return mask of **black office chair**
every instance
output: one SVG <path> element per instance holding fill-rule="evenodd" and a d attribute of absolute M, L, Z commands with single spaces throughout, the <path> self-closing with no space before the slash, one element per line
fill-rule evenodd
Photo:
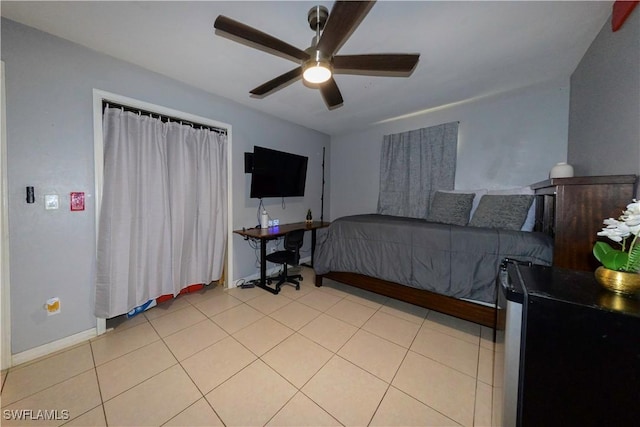
<path fill-rule="evenodd" d="M 300 254 L 300 249 L 303 243 L 304 235 L 305 230 L 293 230 L 284 235 L 284 250 L 274 252 L 266 256 L 266 260 L 274 263 L 283 265 L 283 270 L 281 274 L 277 276 L 278 282 L 276 285 L 276 292 L 279 292 L 282 284 L 286 282 L 296 285 L 296 290 L 300 290 L 300 284 L 298 280 L 303 280 L 303 278 L 300 274 L 294 275 L 288 275 L 287 265 L 297 266 L 299 264 Z M 269 278 L 267 283 L 271 284 L 273 278 Z"/>

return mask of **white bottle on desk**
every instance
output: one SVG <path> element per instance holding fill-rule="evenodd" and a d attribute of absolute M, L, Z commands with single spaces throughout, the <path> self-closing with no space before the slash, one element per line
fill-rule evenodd
<path fill-rule="evenodd" d="M 268 223 L 269 217 L 265 209 L 262 210 L 260 224 L 261 228 L 268 228 Z"/>

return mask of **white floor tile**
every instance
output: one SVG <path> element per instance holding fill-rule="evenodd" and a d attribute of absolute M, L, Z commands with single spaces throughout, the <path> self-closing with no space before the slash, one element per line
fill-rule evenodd
<path fill-rule="evenodd" d="M 179 365 L 174 366 L 127 391 L 104 403 L 104 407 L 108 425 L 119 426 L 137 426 L 160 425 L 168 421 L 197 401 L 202 396 L 189 377 Z"/>
<path fill-rule="evenodd" d="M 420 324 L 410 321 L 379 311 L 378 311 L 363 325 L 362 329 L 372 333 L 406 348 L 409 348 L 420 328 Z"/>
<path fill-rule="evenodd" d="M 294 301 L 270 314 L 270 316 L 293 330 L 298 330 L 321 314 L 321 312 L 308 306 L 295 301 Z"/>
<path fill-rule="evenodd" d="M 320 345 L 305 337 L 297 333 L 292 335 L 263 356 L 262 360 L 295 386 L 300 388 L 332 357 L 333 353 Z"/>
<path fill-rule="evenodd" d="M 147 322 L 135 327 L 120 331 L 109 332 L 91 341 L 91 346 L 96 366 L 100 365 L 160 339 L 160 337 L 150 323 Z"/>
<path fill-rule="evenodd" d="M 325 311 L 326 314 L 346 322 L 357 327 L 361 327 L 377 310 L 372 308 L 371 307 L 354 302 L 347 299 L 343 299 Z"/>
<path fill-rule="evenodd" d="M 2 404 L 5 406 L 64 381 L 88 370 L 93 370 L 93 364 L 91 350 L 87 343 L 69 350 L 60 352 L 36 362 L 27 364 L 22 367 L 12 368 L 7 377 L 2 392 Z"/>
<path fill-rule="evenodd" d="M 208 403 L 205 398 L 202 398 L 190 406 L 163 425 L 169 427 L 186 427 L 184 426 L 196 427 L 225 426 Z"/>
<path fill-rule="evenodd" d="M 106 401 L 144 381 L 174 365 L 177 361 L 165 344 L 161 341 L 157 341 L 146 346 L 104 364 L 96 368 L 103 400 Z"/>
<path fill-rule="evenodd" d="M 359 330 L 338 352 L 337 354 L 369 372 L 381 379 L 387 382 L 391 382 L 407 352 L 407 349 L 363 330 Z"/>
<path fill-rule="evenodd" d="M 426 357 L 410 351 L 407 355 L 392 383 L 395 387 L 457 422 L 466 426 L 472 425 L 473 421 L 476 381 L 473 377 L 469 376 Z"/>
<path fill-rule="evenodd" d="M 287 286 L 276 296 L 259 289 L 224 289 L 219 285 L 179 297 L 130 319 L 118 319 L 112 331 L 83 344 L 2 372 L 2 409 L 69 409 L 70 420 L 46 422 L 38 421 L 36 425 L 56 425 L 101 426 L 112 425 L 221 426 L 225 425 L 314 426 L 483 426 L 492 423 L 492 385 L 499 383 L 500 372 L 493 372 L 493 361 L 496 357 L 492 329 L 327 280 L 322 288 L 314 287 L 312 270 L 303 267 L 305 278 L 299 291 Z M 2 425 L 16 425 L 15 420 L 2 419 Z"/>
<path fill-rule="evenodd" d="M 373 375 L 345 360 L 335 355 L 302 389 L 302 392 L 324 409 L 341 423 L 351 426 L 361 426 L 369 423 L 389 385 Z"/>
<path fill-rule="evenodd" d="M 95 370 L 92 369 L 55 385 L 33 394 L 10 405 L 6 405 L 4 401 L 2 406 L 4 418 L 4 411 L 10 412 L 19 410 L 34 411 L 30 414 L 37 414 L 37 410 L 48 410 L 55 413 L 54 420 L 49 420 L 48 425 L 58 425 L 67 420 L 76 418 L 101 404 L 100 394 Z M 24 425 L 24 419 L 21 423 L 17 418 L 7 420 L 3 418 L 2 425 Z M 42 420 L 37 419 L 32 420 L 28 417 L 26 425 L 43 425 Z"/>
<path fill-rule="evenodd" d="M 374 416 L 370 426 L 388 427 L 395 426 L 435 427 L 456 426 L 460 426 L 456 422 L 410 396 L 400 391 L 394 387 L 390 387 L 382 401 Z"/>
<path fill-rule="evenodd" d="M 420 330 L 411 346 L 411 350 L 458 370 L 473 377 L 477 376 L 479 352 L 479 348 L 478 344 L 472 344 L 466 341 L 424 326 Z"/>
<path fill-rule="evenodd" d="M 294 332 L 293 330 L 276 321 L 269 317 L 265 317 L 253 323 L 237 332 L 232 336 L 256 355 L 261 356 L 284 340 Z"/>
<path fill-rule="evenodd" d="M 225 331 L 209 319 L 203 321 L 189 327 L 181 330 L 169 336 L 164 338 L 164 341 L 177 359 L 181 361 L 187 358 L 228 336 Z"/>
<path fill-rule="evenodd" d="M 256 359 L 257 357 L 232 337 L 227 337 L 190 357 L 181 362 L 182 366 L 203 394 L 207 393 L 234 375 Z"/>
<path fill-rule="evenodd" d="M 322 314 L 310 322 L 298 331 L 301 334 L 321 345 L 331 351 L 335 352 L 351 338 L 358 329 L 354 326 L 330 316 Z"/>
<path fill-rule="evenodd" d="M 228 426 L 253 426 L 266 424 L 296 393 L 297 389 L 285 380 L 261 360 L 256 361 L 205 396 L 208 401 L 224 423 Z"/>
<path fill-rule="evenodd" d="M 324 427 L 343 426 L 338 421 L 302 393 L 298 392 L 267 424 L 267 426 L 278 427 L 290 427 L 311 426 Z"/>

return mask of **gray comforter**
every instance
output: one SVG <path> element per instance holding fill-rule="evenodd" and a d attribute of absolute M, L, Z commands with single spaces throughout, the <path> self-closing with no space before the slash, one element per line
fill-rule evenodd
<path fill-rule="evenodd" d="M 541 233 L 515 231 L 431 223 L 424 220 L 372 214 L 343 217 L 335 221 L 319 235 L 314 258 L 314 269 L 318 275 L 334 271 L 358 273 L 453 297 L 493 303 L 495 299 L 495 283 L 501 260 L 506 257 L 551 266 L 552 258 L 552 239 Z"/>

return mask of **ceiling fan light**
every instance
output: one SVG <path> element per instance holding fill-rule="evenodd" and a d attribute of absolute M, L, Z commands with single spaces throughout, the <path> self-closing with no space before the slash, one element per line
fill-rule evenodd
<path fill-rule="evenodd" d="M 316 84 L 323 83 L 330 79 L 332 75 L 332 72 L 328 64 L 322 61 L 314 61 L 306 65 L 303 72 L 303 76 L 304 80 L 310 83 Z"/>

